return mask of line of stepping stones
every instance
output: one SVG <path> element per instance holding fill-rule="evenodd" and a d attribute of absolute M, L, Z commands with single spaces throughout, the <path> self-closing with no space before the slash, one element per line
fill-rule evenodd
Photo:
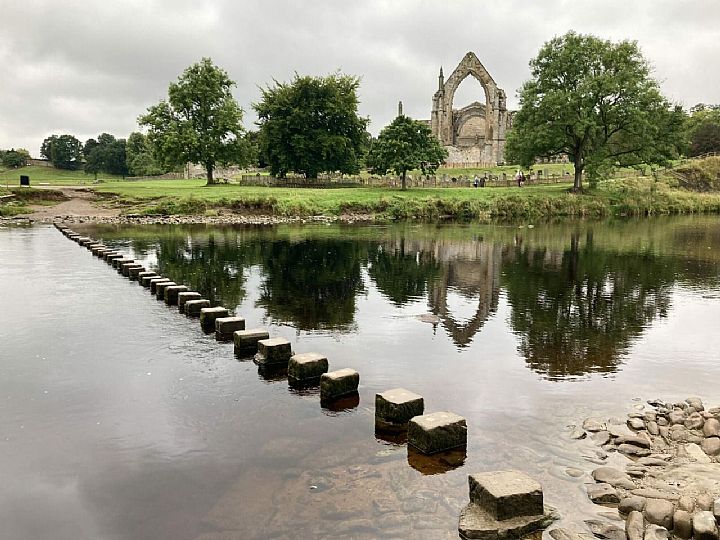
<path fill-rule="evenodd" d="M 327 357 L 317 352 L 293 353 L 290 342 L 283 337 L 271 337 L 265 328 L 245 329 L 245 318 L 233 316 L 222 306 L 214 306 L 199 293 L 145 268 L 139 263 L 120 252 L 55 222 L 55 227 L 63 234 L 105 261 L 123 275 L 149 289 L 157 298 L 189 317 L 198 317 L 203 332 L 214 332 L 218 342 L 233 341 L 235 354 L 241 358 L 252 357 L 261 370 L 287 369 L 288 383 L 296 387 L 320 386 L 321 403 L 327 405 L 342 398 L 358 394 L 359 373 L 349 367 L 330 372 Z M 546 527 L 557 518 L 555 510 L 543 504 L 543 492 L 540 484 L 519 471 L 496 471 L 469 475 L 469 503 L 460 514 L 458 529 L 461 537 L 470 539 L 496 537 L 517 538 Z M 377 433 L 407 435 L 407 443 L 426 455 L 467 447 L 467 424 L 465 418 L 447 410 L 424 414 L 424 397 L 403 388 L 395 388 L 375 395 L 375 425 Z"/>

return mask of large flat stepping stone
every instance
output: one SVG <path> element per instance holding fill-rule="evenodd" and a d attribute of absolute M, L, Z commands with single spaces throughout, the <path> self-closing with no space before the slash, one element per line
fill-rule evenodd
<path fill-rule="evenodd" d="M 497 520 L 481 506 L 471 502 L 461 512 L 458 524 L 458 531 L 462 539 L 501 540 L 520 539 L 535 531 L 545 529 L 558 519 L 557 513 L 548 506 L 541 515 L 515 517 L 504 520 Z"/>
<path fill-rule="evenodd" d="M 137 274 L 136 278 L 139 283 L 142 283 L 142 279 L 148 277 L 146 278 L 155 277 L 160 277 L 157 273 L 153 271 L 149 271 L 145 270 L 146 271 L 141 271 Z"/>
<path fill-rule="evenodd" d="M 176 286 L 180 285 L 172 281 L 167 281 L 163 282 L 156 283 L 156 293 L 155 295 L 158 300 L 164 300 L 165 296 L 165 291 L 168 287 L 172 286 Z"/>
<path fill-rule="evenodd" d="M 225 308 L 221 306 L 217 306 L 215 307 L 210 307 L 202 308 L 200 312 L 200 324 L 202 329 L 206 332 L 210 332 L 215 330 L 215 319 L 227 317 L 229 316 L 229 311 Z"/>
<path fill-rule="evenodd" d="M 198 300 L 203 298 L 200 293 L 193 291 L 187 291 L 185 292 L 180 292 L 178 295 L 177 306 L 178 304 L 178 309 L 181 313 L 184 312 L 184 306 L 187 301 L 192 300 Z"/>
<path fill-rule="evenodd" d="M 269 339 L 269 333 L 266 329 L 260 328 L 253 328 L 234 332 L 233 336 L 234 348 L 235 353 L 239 356 L 247 356 L 257 354 L 258 342 L 261 340 Z"/>
<path fill-rule="evenodd" d="M 376 427 L 387 427 L 406 426 L 410 419 L 416 416 L 421 416 L 424 411 L 424 401 L 422 396 L 403 388 L 396 388 L 380 393 L 376 394 L 375 405 Z"/>
<path fill-rule="evenodd" d="M 359 384 L 359 374 L 356 370 L 349 368 L 344 368 L 335 371 L 322 374 L 320 381 L 320 393 L 322 401 L 332 400 L 357 392 Z"/>
<path fill-rule="evenodd" d="M 187 316 L 192 317 L 199 317 L 202 309 L 209 308 L 210 306 L 210 301 L 206 299 L 198 299 L 196 300 L 190 300 L 185 302 L 184 307 L 184 312 Z"/>
<path fill-rule="evenodd" d="M 469 476 L 469 493 L 471 502 L 478 504 L 497 520 L 503 520 L 523 516 L 541 515 L 544 511 L 542 487 L 538 482 L 521 472 L 517 471 L 497 471 L 473 474 Z"/>
<path fill-rule="evenodd" d="M 321 354 L 314 352 L 310 352 L 293 355 L 290 359 L 288 366 L 288 380 L 296 382 L 300 382 L 315 381 L 319 380 L 322 375 L 328 371 L 329 367 L 327 357 Z"/>
<path fill-rule="evenodd" d="M 408 443 L 426 454 L 430 454 L 466 445 L 467 441 L 467 424 L 464 418 L 454 413 L 446 411 L 433 413 L 415 417 L 410 420 L 408 426 Z"/>
<path fill-rule="evenodd" d="M 166 304 L 172 306 L 177 305 L 177 302 L 179 293 L 188 291 L 190 289 L 184 285 L 174 285 L 172 286 L 165 287 L 164 296 L 164 300 Z"/>
<path fill-rule="evenodd" d="M 260 340 L 257 343 L 258 350 L 255 356 L 255 362 L 259 365 L 263 366 L 272 365 L 283 365 L 287 366 L 292 355 L 291 345 L 289 341 L 284 338 L 278 337 Z"/>
<path fill-rule="evenodd" d="M 117 259 L 124 258 L 124 255 L 122 253 L 115 251 L 111 251 L 104 254 L 103 255 L 103 259 L 111 265 L 113 260 Z"/>
<path fill-rule="evenodd" d="M 116 269 L 121 269 L 123 263 L 124 264 L 128 263 L 132 263 L 136 262 L 132 259 L 128 259 L 123 256 L 122 258 L 116 258 L 112 260 L 112 267 Z"/>
<path fill-rule="evenodd" d="M 134 281 L 137 280 L 138 276 L 140 273 L 145 272 L 145 268 L 143 266 L 140 266 L 136 267 L 132 267 L 128 269 L 128 275 L 129 279 Z"/>
<path fill-rule="evenodd" d="M 241 317 L 220 317 L 215 319 L 215 338 L 219 341 L 232 341 L 234 332 L 244 330 L 245 328 L 245 319 Z"/>
<path fill-rule="evenodd" d="M 136 272 L 140 272 L 139 271 L 144 269 L 143 265 L 138 263 L 133 263 L 135 264 L 129 264 L 123 265 L 121 274 L 126 277 L 130 277 L 130 271 L 132 270 L 136 270 Z"/>
<path fill-rule="evenodd" d="M 170 282 L 171 280 L 169 278 L 165 277 L 159 277 L 155 278 L 151 278 L 149 281 L 150 291 L 151 294 L 156 294 L 157 292 L 157 285 L 160 283 L 166 282 Z"/>

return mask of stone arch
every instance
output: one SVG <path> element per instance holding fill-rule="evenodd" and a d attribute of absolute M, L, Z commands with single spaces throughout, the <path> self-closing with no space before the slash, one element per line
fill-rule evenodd
<path fill-rule="evenodd" d="M 483 144 L 486 139 L 487 131 L 487 127 L 486 106 L 476 101 L 459 110 L 454 118 L 453 133 L 453 138 L 458 147 L 471 146 L 480 142 L 478 139 L 482 139 Z M 480 124 L 482 134 L 476 138 L 467 133 L 468 129 L 466 129 L 473 124 Z"/>

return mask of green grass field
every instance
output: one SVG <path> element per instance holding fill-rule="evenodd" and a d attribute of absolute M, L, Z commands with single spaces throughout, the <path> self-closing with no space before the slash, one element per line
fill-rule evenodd
<path fill-rule="evenodd" d="M 19 169 L 0 169 L 0 185 L 4 187 L 8 186 L 12 187 L 20 185 L 20 175 L 29 175 L 31 186 L 36 187 L 40 185 L 62 186 L 91 185 L 94 183 L 94 175 L 87 174 L 83 171 L 71 171 L 41 166 L 30 166 Z M 116 181 L 122 178 L 114 175 L 99 174 L 98 179 L 102 181 Z"/>

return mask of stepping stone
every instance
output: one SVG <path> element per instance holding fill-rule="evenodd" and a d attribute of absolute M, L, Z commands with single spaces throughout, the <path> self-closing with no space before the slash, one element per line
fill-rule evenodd
<path fill-rule="evenodd" d="M 543 514 L 531 516 L 523 516 L 500 521 L 493 518 L 491 514 L 485 510 L 479 505 L 471 502 L 461 510 L 458 525 L 458 531 L 461 538 L 466 539 L 498 540 L 505 539 L 509 540 L 528 537 L 532 533 L 549 527 L 560 516 L 548 506 Z M 589 533 L 585 536 L 575 535 L 567 540 L 584 540 L 595 538 Z"/>
<path fill-rule="evenodd" d="M 123 256 L 122 258 L 117 258 L 112 260 L 112 267 L 116 269 L 120 269 L 121 270 L 123 264 L 130 263 L 134 263 L 135 261 L 131 259 L 128 259 Z"/>
<path fill-rule="evenodd" d="M 95 246 L 93 246 L 91 250 L 92 254 L 94 255 L 98 255 L 99 252 L 107 249 L 105 245 L 101 244 Z"/>
<path fill-rule="evenodd" d="M 233 334 L 237 331 L 245 330 L 245 319 L 241 317 L 220 317 L 215 319 L 215 336 L 217 341 L 229 341 L 233 340 Z"/>
<path fill-rule="evenodd" d="M 165 296 L 165 291 L 167 287 L 179 285 L 173 281 L 164 281 L 156 283 L 156 291 L 155 295 L 157 300 L 164 300 Z"/>
<path fill-rule="evenodd" d="M 504 520 L 516 517 L 525 516 L 540 515 L 544 512 L 542 487 L 538 482 L 521 472 L 517 471 L 497 471 L 469 475 L 469 492 L 471 502 L 478 504 L 491 514 L 496 520 Z"/>
<path fill-rule="evenodd" d="M 120 263 L 118 263 L 117 268 L 118 273 L 123 274 L 124 276 L 125 268 L 128 266 L 132 266 L 139 265 L 141 264 L 134 260 L 131 260 Z"/>
<path fill-rule="evenodd" d="M 359 384 L 359 374 L 356 370 L 348 368 L 338 370 L 322 374 L 320 381 L 320 389 L 321 401 L 335 399 L 339 397 L 357 392 Z"/>
<path fill-rule="evenodd" d="M 156 279 L 161 279 L 164 277 L 163 276 L 156 274 L 154 275 L 150 275 L 144 276 L 140 278 L 139 279 L 140 284 L 145 287 L 151 287 L 151 280 Z"/>
<path fill-rule="evenodd" d="M 93 252 L 94 249 L 97 249 L 105 246 L 99 243 L 89 243 L 91 244 L 86 244 L 85 246 L 89 251 Z"/>
<path fill-rule="evenodd" d="M 165 287 L 164 294 L 164 300 L 166 304 L 172 306 L 177 305 L 178 297 L 179 293 L 188 291 L 188 287 L 183 285 L 176 285 L 172 286 Z"/>
<path fill-rule="evenodd" d="M 104 260 L 110 264 L 112 264 L 112 260 L 121 258 L 125 257 L 120 253 L 116 251 L 112 251 L 110 252 L 106 252 L 103 256 L 103 260 Z"/>
<path fill-rule="evenodd" d="M 386 423 L 390 427 L 407 425 L 411 418 L 422 415 L 424 411 L 424 402 L 423 397 L 408 390 L 401 388 L 397 388 L 376 394 L 375 403 L 375 408 L 376 426 L 383 427 Z"/>
<path fill-rule="evenodd" d="M 255 328 L 239 331 L 235 331 L 233 335 L 234 347 L 235 354 L 239 356 L 248 356 L 257 353 L 258 345 L 257 345 L 259 341 L 269 339 L 269 333 L 267 330 L 260 328 Z"/>
<path fill-rule="evenodd" d="M 149 271 L 145 270 L 146 271 L 142 271 L 137 274 L 137 280 L 140 281 L 145 277 L 160 277 L 157 273 L 153 271 Z"/>
<path fill-rule="evenodd" d="M 145 271 L 145 269 L 142 265 L 138 267 L 130 267 L 128 270 L 128 275 L 129 279 L 134 281 L 137 280 L 138 276 L 140 273 Z"/>
<path fill-rule="evenodd" d="M 122 273 L 125 277 L 130 277 L 130 270 L 133 269 L 137 272 L 144 268 L 141 264 L 137 263 L 133 264 L 129 264 L 124 265 L 123 264 Z"/>
<path fill-rule="evenodd" d="M 197 292 L 191 291 L 186 292 L 180 292 L 178 295 L 177 306 L 178 304 L 178 309 L 181 313 L 184 312 L 184 306 L 187 301 L 192 300 L 198 300 L 202 298 L 201 294 Z"/>
<path fill-rule="evenodd" d="M 189 300 L 185 302 L 184 307 L 184 312 L 187 316 L 194 317 L 199 317 L 202 309 L 210 307 L 210 301 L 206 299 L 198 299 L 194 300 Z"/>
<path fill-rule="evenodd" d="M 293 355 L 290 359 L 288 366 L 288 376 L 289 380 L 299 382 L 318 380 L 322 375 L 328 371 L 328 361 L 326 357 L 318 353 L 312 352 Z"/>
<path fill-rule="evenodd" d="M 289 341 L 284 338 L 278 337 L 260 340 L 257 342 L 258 350 L 254 360 L 257 364 L 262 366 L 271 365 L 287 365 L 292 355 L 291 345 Z"/>
<path fill-rule="evenodd" d="M 228 317 L 229 313 L 227 309 L 221 306 L 211 307 L 202 308 L 200 314 L 200 324 L 202 329 L 206 332 L 212 332 L 215 328 L 215 320 L 219 318 Z"/>
<path fill-rule="evenodd" d="M 168 278 L 164 277 L 157 277 L 155 278 L 151 278 L 149 281 L 150 293 L 152 294 L 156 294 L 157 290 L 157 284 L 160 283 L 172 281 Z"/>
<path fill-rule="evenodd" d="M 408 442 L 423 453 L 430 454 L 466 445 L 467 441 L 467 424 L 464 418 L 454 413 L 445 411 L 433 413 L 415 417 L 409 421 L 408 430 Z"/>

